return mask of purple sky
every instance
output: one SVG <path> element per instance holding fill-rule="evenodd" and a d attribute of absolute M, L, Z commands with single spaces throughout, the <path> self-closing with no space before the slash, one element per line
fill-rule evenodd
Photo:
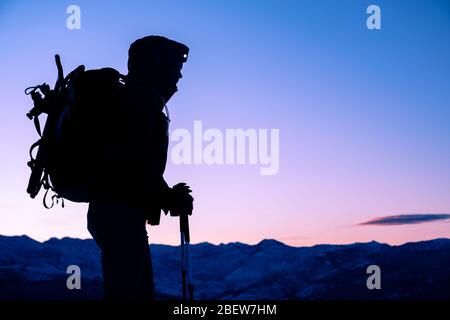
<path fill-rule="evenodd" d="M 169 161 L 166 172 L 168 184 L 187 181 L 195 192 L 195 210 L 191 223 L 193 243 L 208 241 L 214 243 L 237 241 L 255 243 L 265 238 L 274 238 L 293 245 L 310 245 L 318 243 L 344 243 L 375 240 L 383 242 L 398 243 L 449 236 L 450 225 L 447 219 L 426 219 L 420 223 L 359 225 L 380 217 L 413 214 L 448 214 L 450 210 L 450 78 L 450 41 L 450 9 L 447 1 L 280 1 L 218 1 L 192 0 L 188 1 L 129 1 L 125 3 L 101 1 L 52 2 L 2 1 L 0 5 L 0 98 L 1 170 L 0 235 L 26 234 L 41 241 L 53 236 L 89 237 L 86 227 L 86 204 L 67 203 L 65 209 L 58 208 L 48 211 L 42 207 L 41 196 L 32 201 L 25 192 L 28 179 L 28 148 L 37 137 L 32 124 L 25 116 L 30 107 L 30 99 L 22 93 L 25 87 L 44 82 L 53 84 L 56 76 L 53 54 L 60 53 L 66 72 L 83 63 L 88 68 L 113 67 L 125 74 L 128 45 L 134 40 L 147 34 L 160 34 L 187 44 L 191 50 L 177 94 L 169 103 L 172 118 L 171 129 L 184 128 L 192 131 L 194 120 L 202 120 L 204 128 L 280 129 L 280 169 L 276 176 L 260 176 L 259 165 L 175 165 Z M 176 244 L 179 240 L 177 219 L 163 216 L 161 227 L 149 227 L 150 242 Z M 371 31 L 366 28 L 366 7 L 373 2 L 381 6 L 383 29 Z M 75 3 L 81 7 L 81 30 L 67 30 L 66 25 L 66 7 Z"/>

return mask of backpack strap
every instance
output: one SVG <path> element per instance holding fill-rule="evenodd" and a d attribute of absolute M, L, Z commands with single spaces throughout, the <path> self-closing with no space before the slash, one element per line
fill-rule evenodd
<path fill-rule="evenodd" d="M 59 204 L 59 200 L 61 200 L 61 204 L 63 209 L 64 207 L 64 198 L 62 198 L 55 192 L 53 187 L 50 183 L 49 181 L 49 177 L 47 172 L 45 172 L 43 177 L 41 181 L 42 186 L 46 189 L 46 191 L 43 198 L 43 204 L 46 209 L 51 209 L 56 204 L 54 203 Z M 48 193 L 49 190 L 52 190 L 54 193 L 51 198 L 51 205 L 47 205 L 47 201 L 46 200 Z"/>
<path fill-rule="evenodd" d="M 47 83 L 42 83 L 44 84 L 29 87 L 25 89 L 25 95 L 31 95 L 32 99 L 34 103 L 34 107 L 26 114 L 29 119 L 33 121 L 37 132 L 40 137 L 42 137 L 41 127 L 38 116 L 43 112 L 48 112 L 44 105 L 44 100 L 50 93 L 50 88 Z M 41 92 L 44 96 L 44 99 L 41 94 Z"/>
<path fill-rule="evenodd" d="M 36 160 L 33 156 L 33 150 L 41 144 L 41 138 L 31 145 L 29 152 L 30 158 L 30 162 L 29 160 L 27 164 L 32 170 L 33 168 Z"/>

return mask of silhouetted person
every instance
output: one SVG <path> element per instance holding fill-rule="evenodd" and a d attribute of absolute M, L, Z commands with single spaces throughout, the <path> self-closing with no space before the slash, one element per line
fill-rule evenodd
<path fill-rule="evenodd" d="M 122 90 L 114 95 L 114 101 L 110 101 L 109 111 L 97 128 L 100 136 L 96 138 L 95 145 L 92 155 L 95 164 L 91 173 L 92 197 L 88 212 L 88 229 L 101 250 L 102 257 L 105 299 L 154 299 L 154 291 L 151 259 L 146 228 L 146 221 L 152 225 L 159 225 L 161 210 L 174 216 L 187 213 L 191 215 L 193 198 L 189 194 L 191 189 L 183 183 L 170 188 L 163 178 L 167 158 L 168 142 L 168 118 L 164 113 L 165 105 L 177 90 L 176 84 L 181 77 L 182 64 L 186 61 L 189 48 L 182 44 L 159 36 L 148 36 L 134 42 L 129 48 L 128 67 L 128 74 Z"/>

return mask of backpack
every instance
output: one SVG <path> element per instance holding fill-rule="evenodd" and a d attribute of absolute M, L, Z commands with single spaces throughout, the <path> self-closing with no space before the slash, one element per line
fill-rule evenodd
<path fill-rule="evenodd" d="M 81 65 L 64 77 L 59 55 L 55 55 L 55 60 L 58 72 L 58 77 L 53 90 L 47 83 L 27 88 L 25 94 L 30 95 L 34 103 L 34 107 L 27 113 L 27 117 L 34 122 L 39 138 L 30 148 L 30 160 L 27 164 L 31 169 L 27 192 L 34 199 L 42 187 L 46 190 L 43 199 L 44 208 L 50 209 L 61 200 L 64 208 L 64 199 L 76 202 L 89 202 L 91 198 L 90 185 L 90 175 L 94 169 L 93 165 L 96 155 L 95 151 L 99 142 L 99 133 L 106 128 L 101 124 L 109 121 L 109 116 L 115 112 L 113 105 L 118 101 L 118 95 L 124 85 L 125 77 L 112 68 L 106 68 L 86 71 L 84 65 Z M 39 117 L 43 113 L 47 114 L 46 121 L 42 132 Z M 49 190 L 53 192 L 50 206 L 46 200 Z"/>

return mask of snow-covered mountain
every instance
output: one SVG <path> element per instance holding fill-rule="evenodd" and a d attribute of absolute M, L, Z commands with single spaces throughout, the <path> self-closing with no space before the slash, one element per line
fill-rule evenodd
<path fill-rule="evenodd" d="M 346 245 L 319 245 L 311 247 L 291 247 L 274 240 L 265 240 L 256 245 L 237 243 L 214 245 L 207 243 L 191 245 L 193 278 L 196 299 L 450 299 L 450 239 L 438 239 L 428 241 L 392 246 L 375 242 Z M 68 238 L 58 239 L 54 238 L 42 243 L 25 236 L 12 237 L 0 236 L 0 299 L 100 299 L 102 288 L 100 254 L 93 240 L 84 240 Z M 161 299 L 180 297 L 181 289 L 180 264 L 180 247 L 164 245 L 151 245 L 157 296 Z M 79 265 L 82 277 L 82 290 L 67 290 L 66 285 L 66 270 L 69 265 Z M 378 265 L 381 269 L 381 290 L 367 290 L 366 282 L 369 275 L 365 271 L 369 265 Z"/>

